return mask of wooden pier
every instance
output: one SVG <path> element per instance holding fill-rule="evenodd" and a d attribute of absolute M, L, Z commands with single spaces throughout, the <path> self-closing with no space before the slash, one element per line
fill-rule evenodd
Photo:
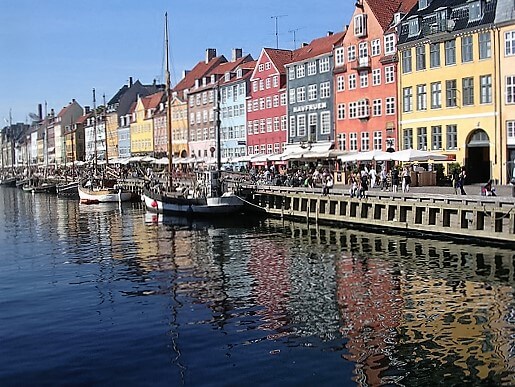
<path fill-rule="evenodd" d="M 303 189 L 279 187 L 257 186 L 250 201 L 263 209 L 271 216 L 305 220 L 306 222 L 351 224 L 366 227 L 379 228 L 412 233 L 441 234 L 457 238 L 475 238 L 515 244 L 515 198 L 499 197 L 441 195 L 380 192 L 375 192 L 362 199 L 351 197 L 342 190 L 338 192 L 334 191 L 323 197 L 320 192 L 307 192 Z"/>

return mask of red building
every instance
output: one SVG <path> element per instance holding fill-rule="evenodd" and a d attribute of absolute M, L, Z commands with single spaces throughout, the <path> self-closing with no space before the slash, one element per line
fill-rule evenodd
<path fill-rule="evenodd" d="M 247 102 L 247 155 L 281 153 L 287 140 L 287 111 L 286 88 L 286 75 L 285 64 L 292 62 L 293 51 L 287 50 L 264 48 L 260 55 L 250 80 L 251 84 L 250 97 Z"/>
<path fill-rule="evenodd" d="M 339 149 L 349 151 L 360 151 L 398 149 L 397 131 L 397 53 L 396 46 L 397 40 L 396 27 L 403 15 L 415 4 L 417 0 L 393 0 L 386 2 L 379 0 L 358 0 L 349 27 L 342 44 L 334 48 L 335 71 L 334 82 L 336 93 L 335 101 L 336 123 L 336 137 Z"/>

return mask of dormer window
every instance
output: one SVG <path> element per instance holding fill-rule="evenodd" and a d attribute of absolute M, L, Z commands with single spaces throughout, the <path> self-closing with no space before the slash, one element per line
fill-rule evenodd
<path fill-rule="evenodd" d="M 195 88 L 198 88 L 200 83 L 199 80 L 200 79 L 195 79 Z"/>
<path fill-rule="evenodd" d="M 202 86 L 206 86 L 207 84 L 207 77 L 203 77 L 202 82 Z"/>
<path fill-rule="evenodd" d="M 419 34 L 419 23 L 418 18 L 414 18 L 414 19 L 409 20 L 408 25 L 408 36 L 411 37 L 415 36 Z"/>
<path fill-rule="evenodd" d="M 473 21 L 478 20 L 480 19 L 482 15 L 481 8 L 481 1 L 476 1 L 469 4 L 469 21 Z"/>
<path fill-rule="evenodd" d="M 211 77 L 210 83 L 214 84 L 216 80 L 216 78 L 214 74 L 212 74 Z"/>
<path fill-rule="evenodd" d="M 430 5 L 430 0 L 418 0 L 419 11 L 420 10 L 422 10 L 426 8 Z"/>
<path fill-rule="evenodd" d="M 364 37 L 367 35 L 366 14 L 359 14 L 354 17 L 354 35 L 357 37 Z"/>
<path fill-rule="evenodd" d="M 243 72 L 241 68 L 239 70 L 238 68 L 236 74 L 237 78 L 241 78 L 243 74 Z"/>
<path fill-rule="evenodd" d="M 230 81 L 230 72 L 226 72 L 225 75 L 225 79 L 223 80 L 227 81 L 225 82 Z"/>

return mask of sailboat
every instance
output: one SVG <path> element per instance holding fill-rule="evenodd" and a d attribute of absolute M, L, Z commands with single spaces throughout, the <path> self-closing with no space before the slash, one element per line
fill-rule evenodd
<path fill-rule="evenodd" d="M 206 216 L 231 214 L 242 212 L 245 206 L 245 201 L 232 192 L 222 193 L 221 175 L 220 130 L 220 120 L 217 118 L 217 170 L 210 170 L 197 172 L 195 188 L 191 189 L 180 190 L 174 185 L 172 177 L 172 158 L 173 154 L 172 141 L 172 128 L 170 70 L 169 55 L 168 21 L 167 14 L 165 14 L 165 36 L 166 58 L 166 95 L 168 150 L 168 175 L 165 188 L 157 187 L 143 191 L 142 198 L 148 211 L 172 215 L 176 214 L 190 216 Z"/>
<path fill-rule="evenodd" d="M 115 179 L 109 179 L 104 176 L 100 178 L 98 177 L 97 162 L 97 125 L 96 106 L 95 89 L 93 89 L 94 130 L 94 157 L 93 161 L 94 165 L 93 169 L 94 173 L 92 177 L 82 180 L 78 186 L 78 192 L 81 204 L 90 204 L 116 202 L 123 202 L 130 201 L 133 196 L 132 192 L 124 190 L 120 187 L 118 187 Z M 108 162 L 107 143 L 106 146 L 105 154 L 106 164 L 106 168 L 108 168 Z"/>

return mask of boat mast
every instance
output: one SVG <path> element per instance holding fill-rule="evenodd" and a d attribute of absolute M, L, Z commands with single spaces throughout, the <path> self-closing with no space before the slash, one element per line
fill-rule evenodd
<path fill-rule="evenodd" d="M 97 172 L 97 124 L 96 103 L 96 99 L 95 90 L 93 87 L 93 103 L 94 123 L 94 160 L 93 158 L 94 169 L 95 175 Z"/>
<path fill-rule="evenodd" d="M 104 126 L 105 146 L 105 152 L 106 170 L 109 166 L 108 147 L 107 126 L 107 110 L 105 92 L 103 95 L 103 103 L 104 107 L 103 116 Z"/>
<path fill-rule="evenodd" d="M 220 131 L 221 127 L 221 120 L 220 107 L 221 93 L 220 88 L 219 81 L 216 87 L 217 87 L 216 92 L 216 115 L 217 113 L 216 122 L 216 141 L 217 163 L 217 169 L 220 173 L 221 169 L 221 135 Z"/>
<path fill-rule="evenodd" d="M 165 14 L 165 36 L 166 58 L 166 90 L 165 88 L 166 96 L 166 107 L 168 146 L 168 189 L 171 190 L 172 186 L 172 173 L 173 169 L 172 162 L 173 154 L 172 133 L 172 129 L 171 98 L 170 72 L 169 55 L 169 47 L 168 26 L 167 11 Z"/>

